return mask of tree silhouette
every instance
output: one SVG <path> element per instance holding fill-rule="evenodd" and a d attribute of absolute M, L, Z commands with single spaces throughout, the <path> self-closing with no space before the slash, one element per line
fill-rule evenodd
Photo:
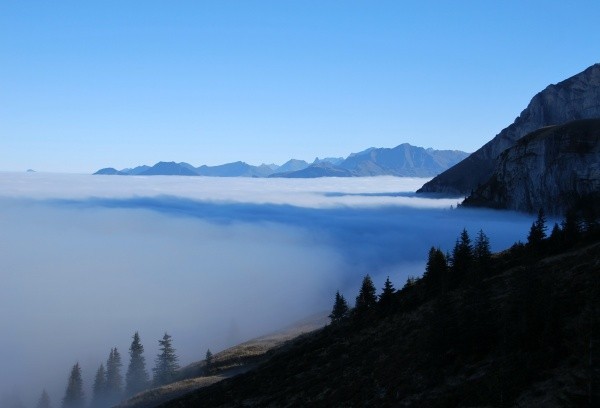
<path fill-rule="evenodd" d="M 395 299 L 394 294 L 396 291 L 388 276 L 386 279 L 382 292 L 379 296 L 379 300 L 378 305 L 379 309 L 383 315 L 387 315 L 393 307 Z"/>
<path fill-rule="evenodd" d="M 50 398 L 46 390 L 44 388 L 36 406 L 36 408 L 49 408 L 53 407 L 51 405 Z"/>
<path fill-rule="evenodd" d="M 480 230 L 477 235 L 473 251 L 476 268 L 472 272 L 472 281 L 480 281 L 485 274 L 489 274 L 492 262 L 492 256 L 489 239 L 483 231 L 484 230 Z"/>
<path fill-rule="evenodd" d="M 116 347 L 111 350 L 107 361 L 106 372 L 106 394 L 108 403 L 112 405 L 118 403 L 122 397 L 122 376 L 120 370 L 122 365 L 120 353 L 118 351 Z"/>
<path fill-rule="evenodd" d="M 176 377 L 177 371 L 179 368 L 178 361 L 177 363 L 178 358 L 172 345 L 172 337 L 165 332 L 162 340 L 159 340 L 160 347 L 160 351 L 155 361 L 155 366 L 153 370 L 154 376 L 154 383 L 158 386 L 170 383 L 174 381 Z"/>
<path fill-rule="evenodd" d="M 331 319 L 332 323 L 336 323 L 344 319 L 347 315 L 349 310 L 348 305 L 344 297 L 337 290 L 335 297 L 334 305 L 331 313 L 328 317 Z"/>
<path fill-rule="evenodd" d="M 453 281 L 449 283 L 454 287 L 466 277 L 470 270 L 473 260 L 473 250 L 470 238 L 466 229 L 463 229 L 458 240 L 457 240 L 452 253 L 452 264 L 451 268 Z"/>
<path fill-rule="evenodd" d="M 68 381 L 64 397 L 62 403 L 62 408 L 85 408 L 85 399 L 83 389 L 83 385 L 79 363 L 76 363 L 72 368 Z"/>
<path fill-rule="evenodd" d="M 143 354 L 145 349 L 141 343 L 139 333 L 135 332 L 132 342 L 129 349 L 130 360 L 126 376 L 126 395 L 131 396 L 147 388 L 149 381 L 149 377 L 146 368 L 145 358 Z"/>
<path fill-rule="evenodd" d="M 93 386 L 93 394 L 91 404 L 91 408 L 101 408 L 106 407 L 107 403 L 106 386 L 106 372 L 103 364 L 101 364 L 96 373 L 96 374 Z"/>
<path fill-rule="evenodd" d="M 213 355 L 209 348 L 207 351 L 205 357 L 205 370 L 207 374 L 210 374 L 213 368 Z"/>
<path fill-rule="evenodd" d="M 448 270 L 448 266 L 446 257 L 444 254 L 439 248 L 431 247 L 428 254 L 428 258 L 425 271 L 423 276 L 425 284 L 429 289 L 435 293 L 439 293 L 446 285 Z"/>
<path fill-rule="evenodd" d="M 528 245 L 535 250 L 540 250 L 543 242 L 544 238 L 546 238 L 546 232 L 547 228 L 545 215 L 543 209 L 540 208 L 536 221 L 532 223 L 529 233 L 528 238 Z"/>
<path fill-rule="evenodd" d="M 377 303 L 376 289 L 370 276 L 368 274 L 364 277 L 358 296 L 356 297 L 355 312 L 358 316 L 359 315 L 374 309 Z"/>

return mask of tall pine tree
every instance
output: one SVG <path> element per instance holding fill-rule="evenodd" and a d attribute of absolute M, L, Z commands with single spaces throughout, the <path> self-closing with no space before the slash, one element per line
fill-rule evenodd
<path fill-rule="evenodd" d="M 107 361 L 106 372 L 106 395 L 108 404 L 114 405 L 120 401 L 122 397 L 122 376 L 120 371 L 122 366 L 121 357 L 116 347 L 111 350 Z"/>
<path fill-rule="evenodd" d="M 439 248 L 431 247 L 428 254 L 428 258 L 425 271 L 423 277 L 426 286 L 434 293 L 438 293 L 442 291 L 447 284 L 448 272 L 448 268 L 447 259 L 443 252 Z"/>
<path fill-rule="evenodd" d="M 68 381 L 64 397 L 62 403 L 62 408 L 85 408 L 85 399 L 83 389 L 83 384 L 81 374 L 81 369 L 78 362 L 72 368 Z"/>
<path fill-rule="evenodd" d="M 459 282 L 463 281 L 470 271 L 473 260 L 473 250 L 470 238 L 466 229 L 463 229 L 458 240 L 457 240 L 452 253 L 452 264 L 451 268 L 452 274 L 451 279 L 454 281 L 450 282 L 452 287 L 456 287 Z"/>
<path fill-rule="evenodd" d="M 378 304 L 379 310 L 383 315 L 389 314 L 393 308 L 394 303 L 395 299 L 394 294 L 396 290 L 395 289 L 388 276 L 386 279 L 382 292 L 379 296 L 379 300 Z"/>
<path fill-rule="evenodd" d="M 481 229 L 477 235 L 473 251 L 476 268 L 475 268 L 473 276 L 472 276 L 475 281 L 480 281 L 485 274 L 489 274 L 491 266 L 492 254 L 491 252 L 489 239 L 485 233 Z"/>
<path fill-rule="evenodd" d="M 106 378 L 106 373 L 104 365 L 105 364 L 101 364 L 97 371 L 92 389 L 93 393 L 91 404 L 91 408 L 102 408 L 106 407 L 108 403 L 107 401 Z"/>
<path fill-rule="evenodd" d="M 141 343 L 139 333 L 135 332 L 131 345 L 129 349 L 130 360 L 126 376 L 126 392 L 127 396 L 131 396 L 147 388 L 149 384 L 149 377 L 146 368 L 145 358 L 143 354 L 145 349 Z"/>
<path fill-rule="evenodd" d="M 331 319 L 332 323 L 336 323 L 344 319 L 348 314 L 349 309 L 348 305 L 344 297 L 337 290 L 335 297 L 334 305 L 331 313 L 328 317 Z"/>
<path fill-rule="evenodd" d="M 361 315 L 369 311 L 373 310 L 376 306 L 377 302 L 376 289 L 370 276 L 367 274 L 364 278 L 358 295 L 356 298 L 355 311 L 356 315 Z"/>
<path fill-rule="evenodd" d="M 172 337 L 165 332 L 162 340 L 159 340 L 160 348 L 159 346 L 160 352 L 157 356 L 153 370 L 154 378 L 153 377 L 154 384 L 158 386 L 167 384 L 175 381 L 178 368 L 179 370 L 178 358 L 172 345 Z"/>
<path fill-rule="evenodd" d="M 52 408 L 50 398 L 46 390 L 44 389 L 36 406 L 36 408 Z"/>
<path fill-rule="evenodd" d="M 536 221 L 532 223 L 528 237 L 528 244 L 533 250 L 538 251 L 540 250 L 543 244 L 543 241 L 546 237 L 546 229 L 547 231 L 546 222 L 546 218 L 543 209 L 540 208 Z"/>
<path fill-rule="evenodd" d="M 208 376 L 212 371 L 213 369 L 213 355 L 209 348 L 207 351 L 205 357 L 205 371 Z"/>

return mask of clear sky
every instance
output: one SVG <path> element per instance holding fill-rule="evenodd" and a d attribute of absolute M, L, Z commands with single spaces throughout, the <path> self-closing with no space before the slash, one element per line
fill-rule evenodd
<path fill-rule="evenodd" d="M 241 160 L 254 164 L 283 162 L 292 157 L 311 161 L 316 156 L 344 156 L 371 146 L 392 147 L 404 142 L 426 147 L 474 151 L 515 119 L 535 93 L 600 61 L 600 1 L 324 1 L 253 1 L 249 0 L 181 1 L 52 1 L 0 0 L 0 170 L 23 171 L 30 168 L 42 171 L 90 172 L 106 166 L 120 168 L 169 160 L 211 165 Z"/>

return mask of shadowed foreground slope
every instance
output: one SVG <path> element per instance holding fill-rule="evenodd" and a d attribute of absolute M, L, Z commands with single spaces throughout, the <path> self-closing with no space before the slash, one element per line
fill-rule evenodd
<path fill-rule="evenodd" d="M 591 354 L 592 346 L 598 347 L 598 310 L 600 299 L 600 241 L 596 235 L 576 244 L 548 240 L 542 249 L 517 244 L 507 251 L 493 256 L 492 261 L 480 277 L 434 286 L 424 278 L 408 284 L 395 295 L 394 308 L 384 313 L 373 311 L 369 316 L 352 317 L 297 340 L 276 352 L 258 368 L 166 403 L 160 407 L 303 406 L 411 406 L 418 407 L 469 406 L 594 406 L 598 393 L 598 357 Z"/>
<path fill-rule="evenodd" d="M 120 403 L 117 408 L 150 408 L 196 390 L 247 371 L 254 368 L 266 359 L 269 351 L 276 348 L 297 337 L 325 326 L 327 320 L 324 315 L 316 315 L 295 323 L 287 328 L 240 344 L 222 351 L 214 355 L 210 369 L 207 369 L 205 360 L 193 363 L 180 369 L 179 374 L 180 381 L 160 387 L 155 388 L 142 392 L 127 400 Z"/>

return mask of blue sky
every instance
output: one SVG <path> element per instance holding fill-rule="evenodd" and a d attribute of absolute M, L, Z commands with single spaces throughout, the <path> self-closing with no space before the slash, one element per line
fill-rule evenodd
<path fill-rule="evenodd" d="M 170 160 L 213 165 L 242 159 L 252 164 L 284 162 L 291 157 L 310 160 L 317 156 L 343 156 L 370 146 L 391 147 L 404 142 L 427 147 L 475 150 L 513 121 L 535 93 L 598 62 L 600 2 L 594 1 L 244 1 L 1 1 L 0 9 L 0 170 L 21 171 L 31 168 L 41 171 L 92 172 L 105 165 L 119 168 Z"/>

